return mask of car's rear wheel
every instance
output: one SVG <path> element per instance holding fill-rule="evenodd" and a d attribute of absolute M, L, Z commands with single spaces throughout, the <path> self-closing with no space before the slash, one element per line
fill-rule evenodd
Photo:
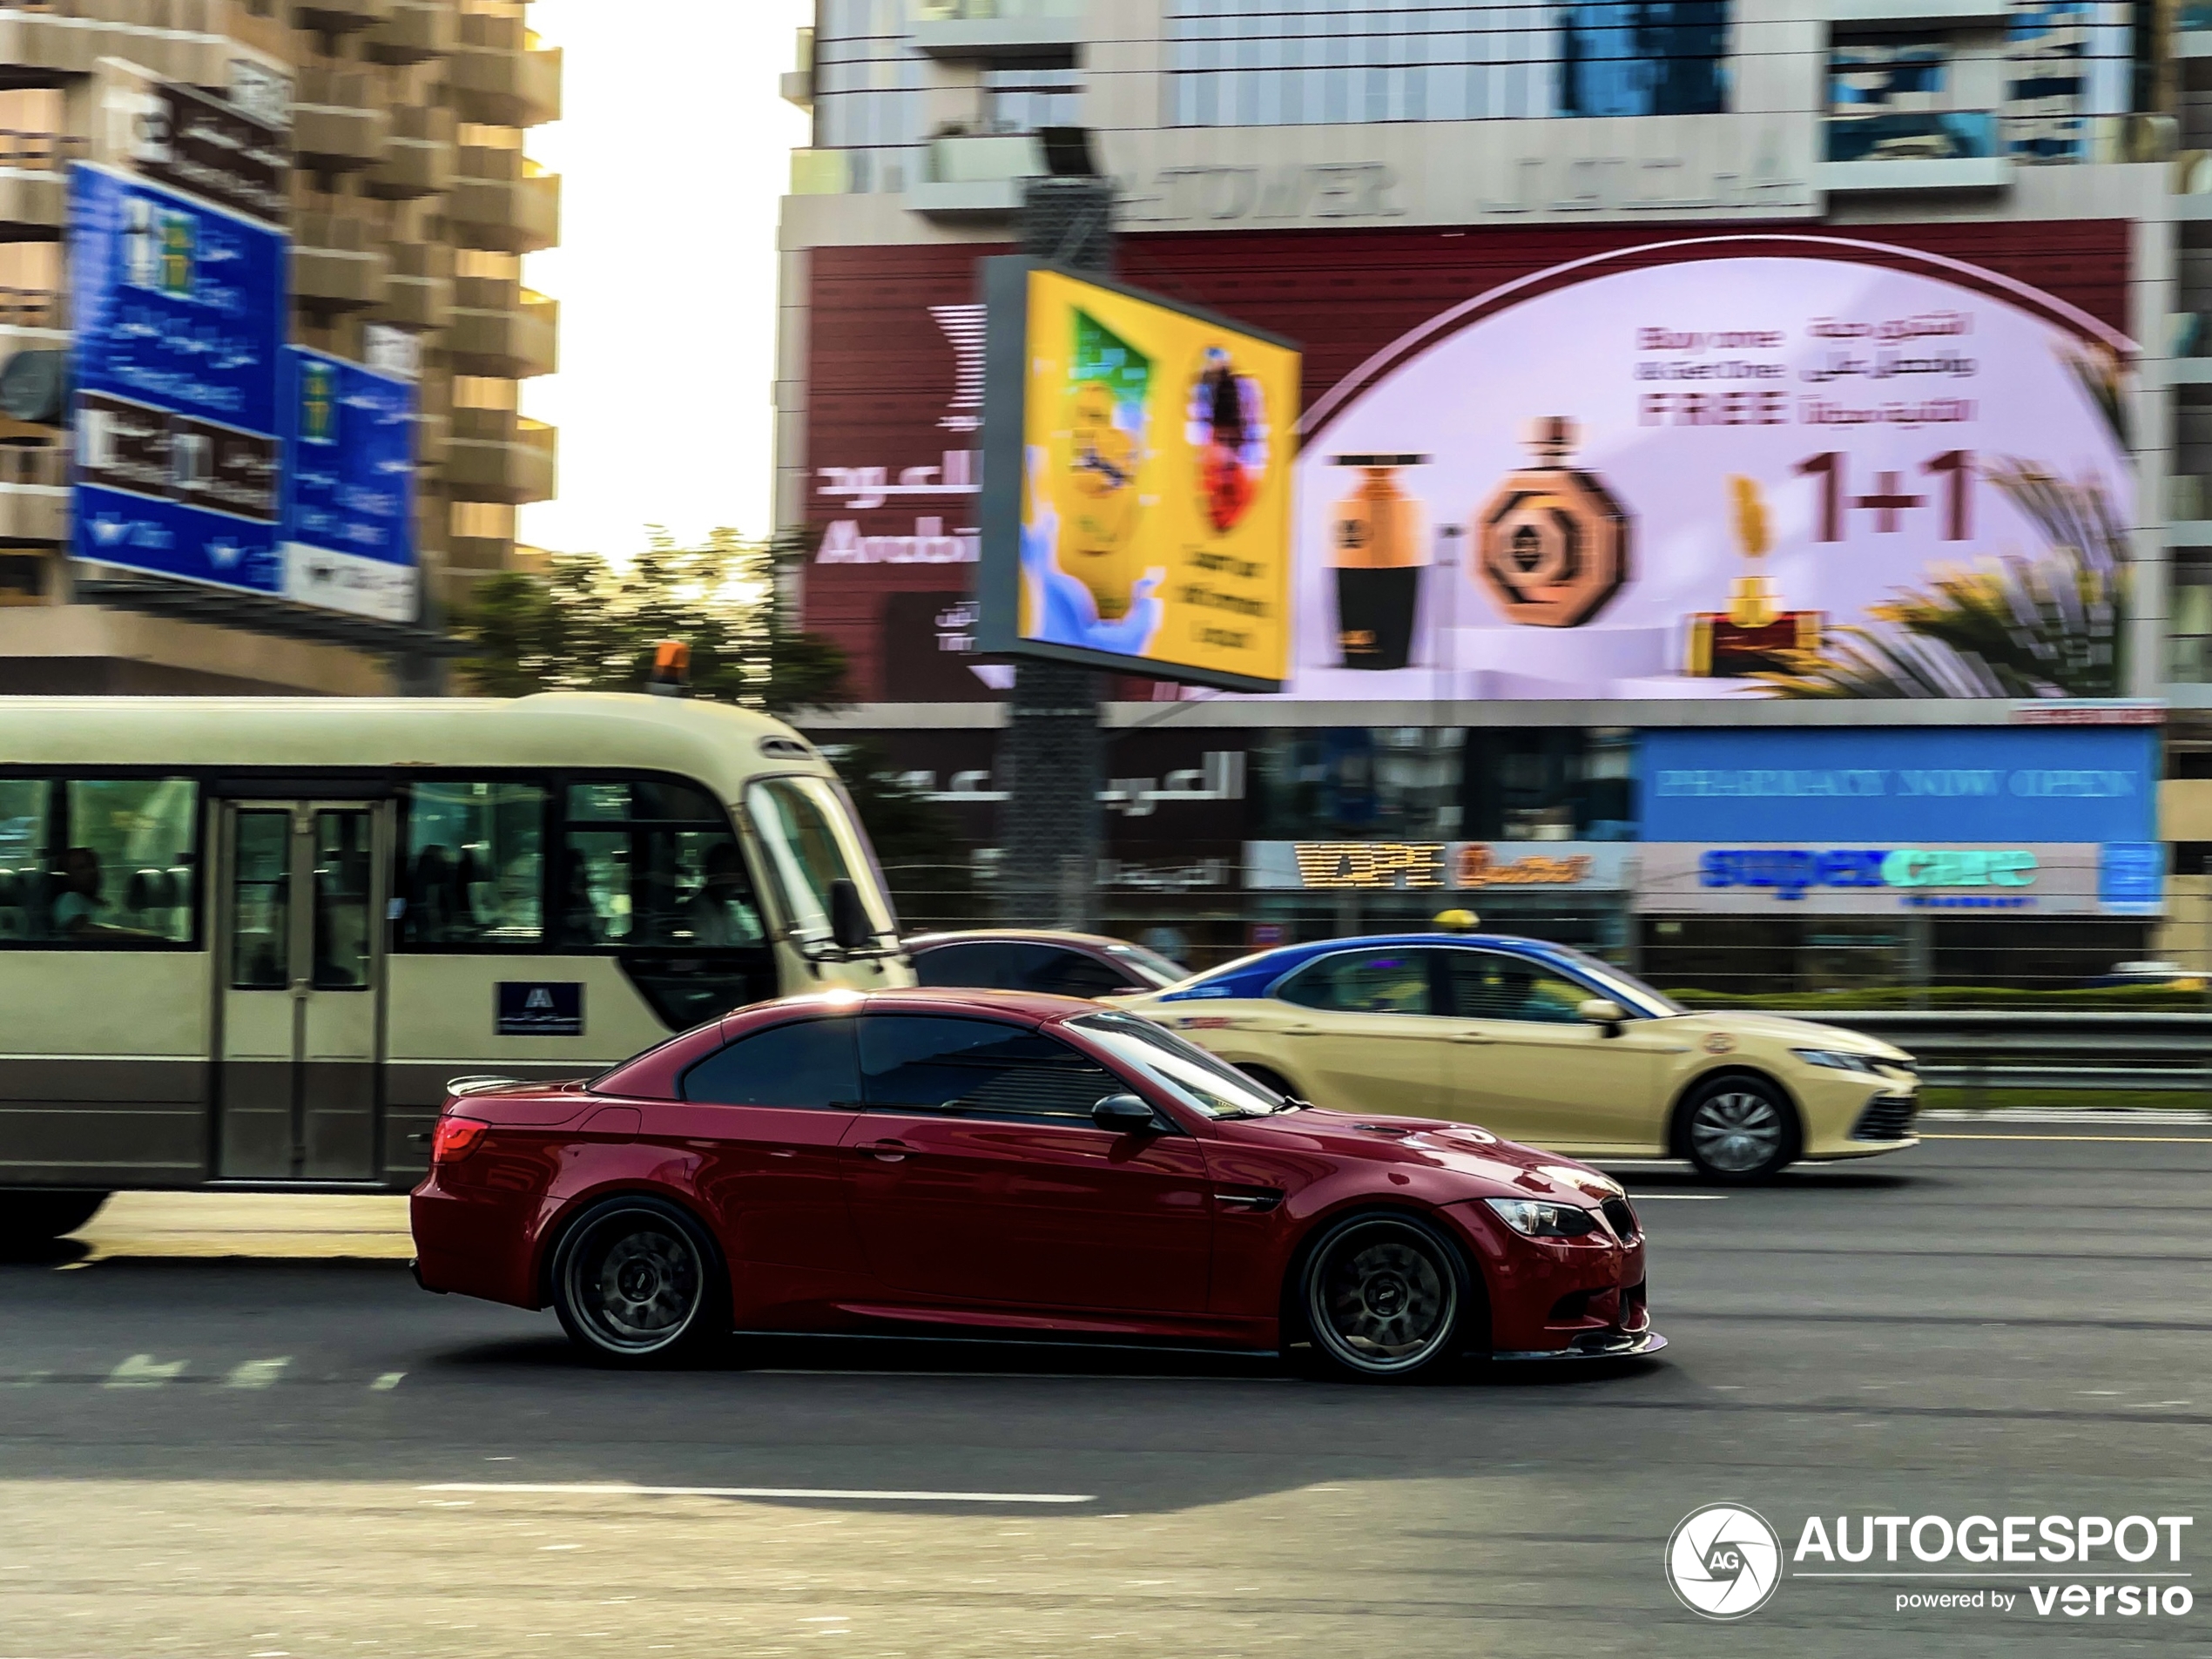
<path fill-rule="evenodd" d="M 1462 1334 L 1479 1300 L 1464 1253 L 1440 1229 L 1419 1217 L 1399 1212 L 1371 1212 L 1347 1217 L 1330 1225 L 1306 1252 L 1298 1282 L 1296 1308 L 1322 1368 L 1340 1377 L 1366 1381 L 1404 1381 L 1432 1374 L 1458 1352 Z"/>
<path fill-rule="evenodd" d="M 1694 1093 L 1683 1104 L 1677 1137 L 1680 1150 L 1703 1177 L 1718 1181 L 1747 1182 L 1770 1177 L 1796 1159 L 1801 1143 L 1795 1108 L 1776 1086 L 1762 1078 L 1739 1074 L 1715 1080 Z"/>
<path fill-rule="evenodd" d="M 600 1363 L 625 1366 L 660 1365 L 695 1357 L 728 1335 L 727 1298 L 718 1253 L 698 1223 L 678 1205 L 648 1197 L 606 1200 L 577 1220 L 562 1238 L 551 1275 L 552 1301 L 570 1339 Z"/>

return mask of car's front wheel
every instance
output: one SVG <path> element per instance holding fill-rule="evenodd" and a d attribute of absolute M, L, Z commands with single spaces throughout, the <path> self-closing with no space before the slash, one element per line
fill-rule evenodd
<path fill-rule="evenodd" d="M 634 1197 L 606 1200 L 579 1217 L 562 1238 L 551 1274 L 552 1301 L 563 1325 L 572 1341 L 601 1363 L 625 1366 L 664 1365 L 695 1356 L 728 1334 L 727 1300 L 718 1253 L 698 1223 L 678 1205 L 656 1198 Z"/>
<path fill-rule="evenodd" d="M 1365 1381 L 1402 1381 L 1429 1375 L 1457 1354 L 1480 1302 L 1464 1254 L 1440 1228 L 1416 1216 L 1396 1212 L 1367 1212 L 1331 1224 L 1306 1253 L 1295 1290 L 1298 1317 L 1323 1368 L 1341 1377 Z"/>
<path fill-rule="evenodd" d="M 1713 1180 L 1743 1182 L 1764 1179 L 1777 1173 L 1797 1157 L 1800 1140 L 1795 1108 L 1775 1084 L 1752 1076 L 1730 1076 L 1707 1083 L 1684 1102 L 1678 1133 L 1679 1149 L 1702 1176 Z"/>

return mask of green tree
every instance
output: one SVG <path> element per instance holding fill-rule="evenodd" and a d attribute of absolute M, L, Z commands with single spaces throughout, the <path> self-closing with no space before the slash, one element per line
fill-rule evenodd
<path fill-rule="evenodd" d="M 556 554 L 544 575 L 507 573 L 485 579 L 454 627 L 475 648 L 457 665 L 471 689 L 486 696 L 518 696 L 544 691 L 642 691 L 648 685 L 658 643 L 672 638 L 690 646 L 691 694 L 780 714 L 846 702 L 846 654 L 826 637 L 797 628 L 779 574 L 784 565 L 805 555 L 798 541 L 750 542 L 727 529 L 714 530 L 702 544 L 684 548 L 657 529 L 647 548 L 624 566 L 592 554 Z"/>

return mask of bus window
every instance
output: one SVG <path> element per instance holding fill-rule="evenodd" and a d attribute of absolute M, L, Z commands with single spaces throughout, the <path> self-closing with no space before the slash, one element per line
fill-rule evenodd
<path fill-rule="evenodd" d="M 464 948 L 541 947 L 543 940 L 543 906 L 544 819 L 549 792 L 538 786 L 512 781 L 418 782 L 408 788 L 403 862 L 398 889 L 404 900 L 401 914 L 400 948 L 415 951 Z"/>
<path fill-rule="evenodd" d="M 44 779 L 0 779 L 0 945 L 42 940 L 46 936 L 51 786 Z"/>
<path fill-rule="evenodd" d="M 0 945 L 26 944 L 45 948 L 128 948 L 190 944 L 194 937 L 197 786 L 189 778 L 73 780 L 0 780 Z"/>
<path fill-rule="evenodd" d="M 758 899 L 725 812 L 708 793 L 675 780 L 638 779 L 574 785 L 569 789 L 559 899 L 563 940 L 573 948 L 758 949 L 765 941 Z"/>
<path fill-rule="evenodd" d="M 879 938 L 895 938 L 895 930 L 878 888 L 868 855 L 834 786 L 819 778 L 789 777 L 764 780 L 751 786 L 746 799 L 798 940 L 808 943 L 825 943 L 832 938 L 830 887 L 837 879 L 852 880 L 865 905 Z"/>

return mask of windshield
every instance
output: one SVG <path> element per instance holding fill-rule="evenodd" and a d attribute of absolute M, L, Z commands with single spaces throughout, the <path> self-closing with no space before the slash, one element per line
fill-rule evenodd
<path fill-rule="evenodd" d="M 1197 1110 L 1214 1119 L 1258 1116 L 1297 1109 L 1292 1103 L 1194 1044 L 1142 1018 L 1130 1015 L 1109 1013 L 1078 1016 L 1068 1022 L 1110 1051 L 1117 1060 L 1142 1072 Z"/>
<path fill-rule="evenodd" d="M 872 859 L 838 792 L 826 779 L 810 777 L 784 777 L 755 783 L 747 792 L 747 803 L 795 939 L 803 943 L 826 943 L 832 937 L 830 888 L 839 878 L 852 881 L 860 895 L 875 934 L 887 941 L 895 939 L 895 929 L 874 876 Z"/>
<path fill-rule="evenodd" d="M 1633 975 L 1598 958 L 1571 948 L 1554 945 L 1547 948 L 1573 960 L 1581 973 L 1633 1014 L 1653 1018 L 1676 1016 L 1689 1012 L 1668 996 Z"/>
<path fill-rule="evenodd" d="M 1190 977 L 1189 972 L 1168 958 L 1142 947 L 1118 942 L 1107 947 L 1108 954 L 1156 986 L 1163 988 Z"/>

